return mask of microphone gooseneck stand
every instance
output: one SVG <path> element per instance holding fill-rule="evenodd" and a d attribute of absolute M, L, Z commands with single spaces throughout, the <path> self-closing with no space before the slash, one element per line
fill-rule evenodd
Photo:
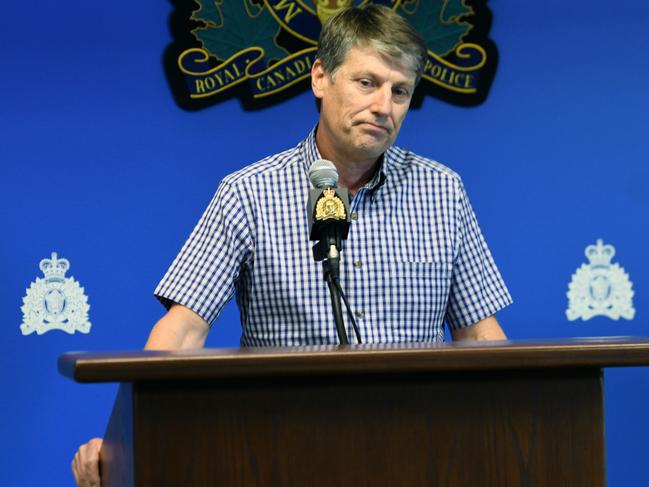
<path fill-rule="evenodd" d="M 314 258 L 317 261 L 322 260 L 323 273 L 324 279 L 328 286 L 330 293 L 335 324 L 340 343 L 344 345 L 349 343 L 349 341 L 344 324 L 342 314 L 341 297 L 345 305 L 349 322 L 352 324 L 357 343 L 362 343 L 359 328 L 354 317 L 350 306 L 342 289 L 339 278 L 340 256 L 340 250 L 341 245 L 340 240 L 334 237 L 330 241 L 326 240 L 319 241 L 313 248 Z M 327 243 L 329 243 L 328 252 L 324 253 Z"/>
<path fill-rule="evenodd" d="M 341 301 L 341 297 L 339 281 L 339 274 L 340 254 L 338 249 L 335 244 L 331 244 L 327 256 L 322 262 L 324 278 L 327 283 L 330 293 L 331 298 L 333 315 L 340 344 L 346 346 L 349 342 L 343 320 Z"/>

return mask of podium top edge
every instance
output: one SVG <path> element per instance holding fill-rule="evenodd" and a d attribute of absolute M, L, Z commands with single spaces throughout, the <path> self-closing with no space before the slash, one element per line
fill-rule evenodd
<path fill-rule="evenodd" d="M 276 376 L 373 374 L 457 371 L 502 370 L 544 368 L 594 368 L 649 365 L 649 337 L 592 337 L 563 339 L 428 343 L 376 344 L 340 346 L 334 345 L 256 348 L 207 349 L 172 351 L 80 352 L 65 353 L 59 357 L 59 370 L 62 374 L 79 382 L 137 382 L 142 381 L 265 378 Z"/>

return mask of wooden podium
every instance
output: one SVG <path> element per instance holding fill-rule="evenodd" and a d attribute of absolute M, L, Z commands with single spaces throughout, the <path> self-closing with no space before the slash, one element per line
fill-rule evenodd
<path fill-rule="evenodd" d="M 605 468 L 602 367 L 649 365 L 649 339 L 597 338 L 541 342 L 518 341 L 402 345 L 216 350 L 98 354 L 70 353 L 59 358 L 59 370 L 79 382 L 121 382 L 102 450 L 103 486 L 206 486 L 498 486 L 605 486 Z"/>

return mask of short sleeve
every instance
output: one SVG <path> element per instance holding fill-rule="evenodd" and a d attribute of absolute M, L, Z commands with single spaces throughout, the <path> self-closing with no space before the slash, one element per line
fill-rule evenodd
<path fill-rule="evenodd" d="M 476 216 L 471 206 L 462 183 L 458 182 L 457 240 L 451 278 L 451 286 L 446 316 L 447 323 L 451 329 L 457 329 L 474 324 L 492 315 L 499 310 L 512 303 L 512 299 L 496 266 L 478 224 Z"/>
<path fill-rule="evenodd" d="M 154 294 L 167 309 L 175 302 L 191 309 L 211 324 L 234 294 L 236 281 L 239 277 L 243 264 L 251 253 L 252 245 L 251 229 L 240 199 L 233 187 L 225 181 L 220 184 L 208 207 L 163 278 L 155 289 Z"/>

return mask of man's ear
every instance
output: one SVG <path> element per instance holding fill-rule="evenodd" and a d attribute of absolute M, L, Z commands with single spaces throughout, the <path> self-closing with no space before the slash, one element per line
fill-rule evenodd
<path fill-rule="evenodd" d="M 311 74 L 311 84 L 313 93 L 316 98 L 321 99 L 324 93 L 325 84 L 328 80 L 327 75 L 320 59 L 316 59 L 312 65 Z"/>

